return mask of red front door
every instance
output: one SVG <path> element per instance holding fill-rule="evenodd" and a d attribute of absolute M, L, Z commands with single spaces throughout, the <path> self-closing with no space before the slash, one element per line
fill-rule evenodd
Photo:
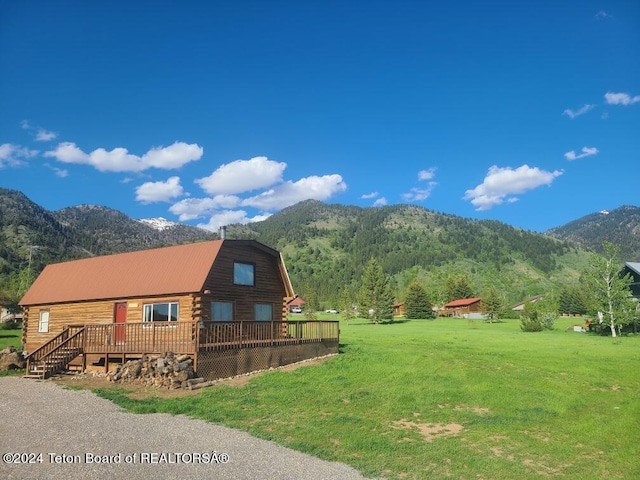
<path fill-rule="evenodd" d="M 115 331 L 114 335 L 116 343 L 124 343 L 125 339 L 125 325 L 127 314 L 127 303 L 125 302 L 115 303 L 115 307 L 114 320 L 115 325 L 114 327 Z"/>

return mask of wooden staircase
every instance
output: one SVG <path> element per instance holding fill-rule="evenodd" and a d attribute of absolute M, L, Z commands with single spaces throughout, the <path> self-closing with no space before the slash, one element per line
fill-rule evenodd
<path fill-rule="evenodd" d="M 27 374 L 23 377 L 32 378 L 45 379 L 66 369 L 71 361 L 79 355 L 83 353 L 83 349 L 85 329 L 84 326 L 68 326 L 61 333 L 45 344 L 27 356 Z"/>

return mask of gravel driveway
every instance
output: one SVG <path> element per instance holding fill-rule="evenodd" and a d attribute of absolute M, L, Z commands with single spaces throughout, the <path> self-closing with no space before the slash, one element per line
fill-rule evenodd
<path fill-rule="evenodd" d="M 86 390 L 67 390 L 50 381 L 41 381 L 11 377 L 0 377 L 0 452 L 3 456 L 0 466 L 0 479 L 149 479 L 153 478 L 192 479 L 364 479 L 357 471 L 344 464 L 329 462 L 251 436 L 247 433 L 182 416 L 172 416 L 168 414 L 132 414 Z M 21 464 L 13 461 L 30 461 L 35 463 Z"/>

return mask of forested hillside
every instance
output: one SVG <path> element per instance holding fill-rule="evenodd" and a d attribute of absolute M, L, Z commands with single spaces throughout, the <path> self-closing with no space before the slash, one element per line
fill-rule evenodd
<path fill-rule="evenodd" d="M 261 222 L 227 226 L 228 238 L 254 238 L 282 252 L 297 293 L 317 297 L 323 307 L 336 306 L 345 287 L 355 296 L 367 262 L 374 256 L 391 278 L 396 300 L 403 300 L 409 283 L 416 279 L 426 288 L 433 304 L 445 301 L 446 282 L 452 278 L 467 277 L 475 295 L 481 296 L 490 287 L 496 288 L 508 303 L 520 301 L 527 297 L 576 284 L 589 254 L 569 241 L 519 229 L 494 221 L 477 221 L 437 212 L 411 205 L 398 205 L 373 208 L 325 204 L 317 201 L 305 201 L 285 209 Z M 16 282 L 16 277 L 27 269 L 33 278 L 46 264 L 63 260 L 215 238 L 217 234 L 186 225 L 177 225 L 160 230 L 107 207 L 97 206 L 77 206 L 50 213 L 19 192 L 0 188 L 0 281 L 5 286 Z"/>
<path fill-rule="evenodd" d="M 476 221 L 439 213 L 409 205 L 401 205 L 372 208 L 324 204 L 317 201 L 305 201 L 281 211 L 263 222 L 242 226 L 232 226 L 229 230 L 231 235 L 256 238 L 282 251 L 295 284 L 301 294 L 310 292 L 331 303 L 337 302 L 340 290 L 346 285 L 355 293 L 367 261 L 372 257 L 377 258 L 388 275 L 394 275 L 397 299 L 402 299 L 409 281 L 418 278 L 427 285 L 435 301 L 441 300 L 446 277 L 464 274 L 471 278 L 478 294 L 492 284 L 505 292 L 507 301 L 513 301 L 554 288 L 562 282 L 576 283 L 585 254 L 568 243 L 535 233 L 516 229 L 496 221 Z"/>
<path fill-rule="evenodd" d="M 560 227 L 551 230 L 547 233 L 556 238 L 567 240 L 593 251 L 602 252 L 602 243 L 606 241 L 619 245 L 625 261 L 640 262 L 640 208 L 633 206 L 622 206 L 614 210 L 598 212 L 585 216 Z"/>
<path fill-rule="evenodd" d="M 0 188 L 0 281 L 6 290 L 8 284 L 17 282 L 16 276 L 26 273 L 31 280 L 48 264 L 76 258 L 122 252 L 173 244 L 216 238 L 213 233 L 197 228 L 185 225 L 179 225 L 159 231 L 146 224 L 130 218 L 122 213 L 106 207 L 86 205 L 66 208 L 55 212 L 48 211 L 35 203 L 19 191 Z"/>

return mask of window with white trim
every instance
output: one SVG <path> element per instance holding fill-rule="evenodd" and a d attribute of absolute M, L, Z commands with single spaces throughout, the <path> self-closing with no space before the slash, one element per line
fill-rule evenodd
<path fill-rule="evenodd" d="M 38 332 L 40 332 L 45 333 L 49 331 L 49 320 L 50 314 L 49 310 L 41 310 L 40 313 L 39 317 Z"/>
<path fill-rule="evenodd" d="M 233 321 L 233 302 L 215 302 L 211 302 L 211 321 L 223 321 L 225 322 L 229 321 Z"/>
<path fill-rule="evenodd" d="M 143 307 L 143 322 L 174 322 L 178 320 L 178 302 L 167 302 L 165 303 L 145 304 Z"/>
<path fill-rule="evenodd" d="M 273 317 L 272 312 L 273 314 L 273 309 L 271 304 L 254 304 L 254 317 L 255 321 L 264 321 L 268 322 L 272 321 Z"/>
<path fill-rule="evenodd" d="M 248 263 L 234 262 L 233 279 L 233 284 L 238 285 L 255 286 L 255 265 Z"/>

